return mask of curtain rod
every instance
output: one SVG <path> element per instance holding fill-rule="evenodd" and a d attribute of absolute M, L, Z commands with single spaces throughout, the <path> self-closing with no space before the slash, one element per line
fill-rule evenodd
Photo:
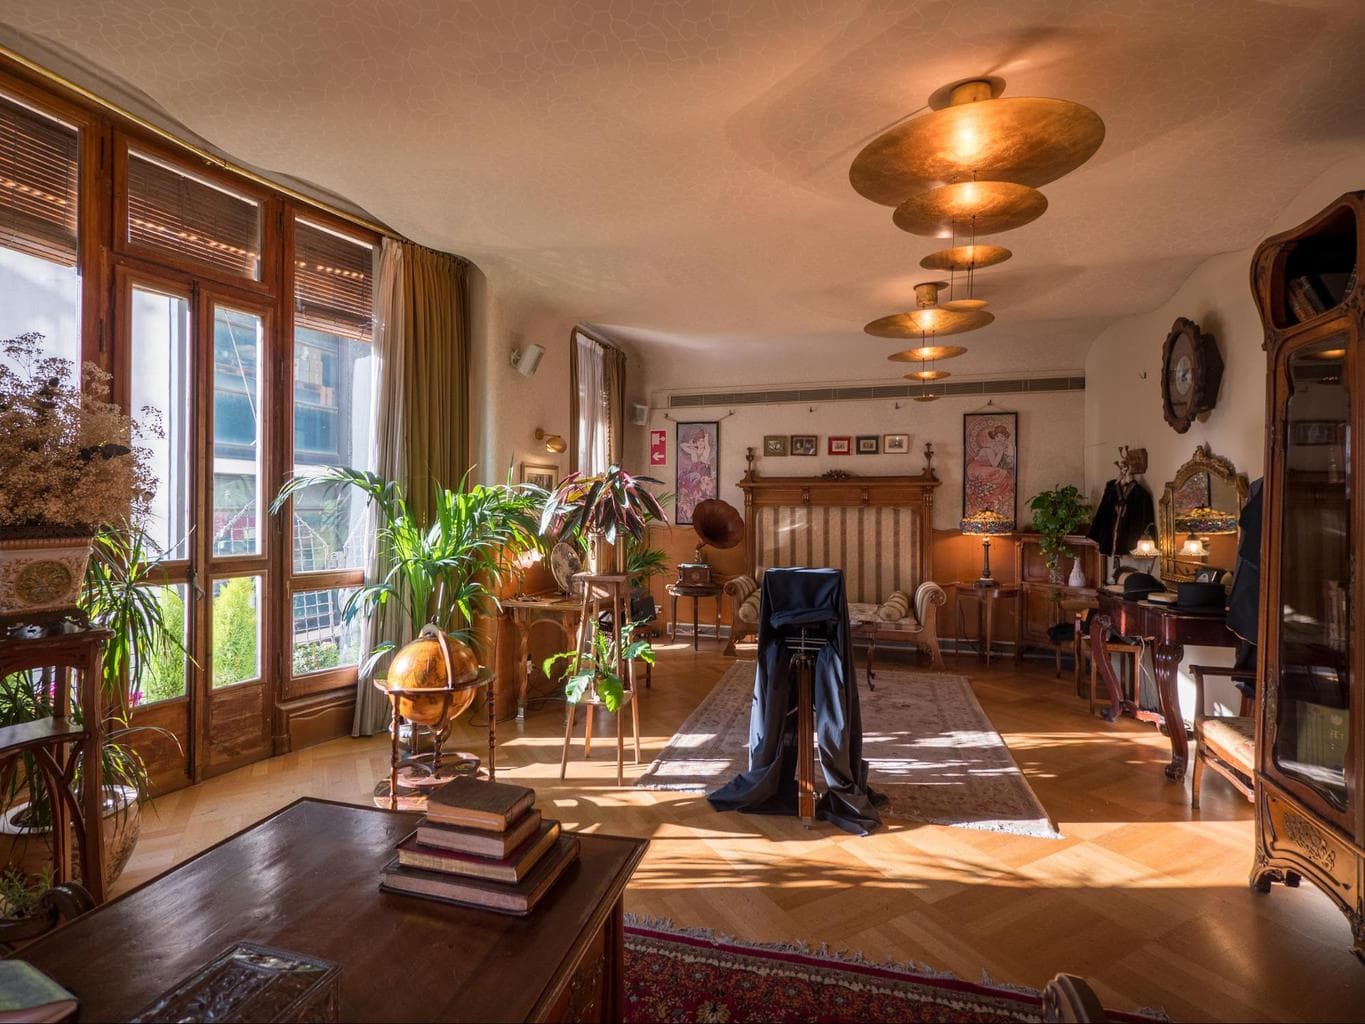
<path fill-rule="evenodd" d="M 126 110 L 107 99 L 28 58 L 7 46 L 0 44 L 0 55 L 46 80 L 74 93 L 83 99 L 154 134 L 159 138 L 214 165 L 348 222 L 389 237 L 407 241 L 384 224 L 337 207 L 210 152 L 202 147 L 181 138 L 171 131 Z"/>

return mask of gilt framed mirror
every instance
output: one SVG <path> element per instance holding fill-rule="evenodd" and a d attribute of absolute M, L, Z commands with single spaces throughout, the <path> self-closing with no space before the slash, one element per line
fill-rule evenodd
<path fill-rule="evenodd" d="M 1235 566 L 1240 512 L 1247 499 L 1248 483 L 1246 476 L 1238 472 L 1229 460 L 1212 454 L 1207 444 L 1197 446 L 1192 458 L 1178 469 L 1173 479 L 1165 484 L 1158 515 L 1162 578 L 1168 582 L 1192 581 L 1200 571 L 1211 568 L 1222 569 L 1230 575 Z"/>

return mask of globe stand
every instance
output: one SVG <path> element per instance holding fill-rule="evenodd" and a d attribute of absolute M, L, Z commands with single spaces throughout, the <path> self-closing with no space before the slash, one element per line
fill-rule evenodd
<path fill-rule="evenodd" d="M 450 763 L 443 763 L 443 746 L 453 724 L 448 714 L 456 696 L 482 688 L 490 688 L 493 672 L 481 666 L 475 678 L 465 683 L 439 688 L 409 688 L 388 686 L 386 680 L 376 679 L 373 683 L 389 700 L 392 709 L 391 736 L 391 763 L 389 777 L 376 785 L 374 792 L 375 803 L 382 807 L 386 802 L 389 810 L 399 810 L 401 799 L 404 810 L 425 810 L 427 793 L 457 777 L 477 775 L 480 760 L 473 755 L 458 752 Z M 405 699 L 419 698 L 428 700 L 440 696 L 442 703 L 437 719 L 446 722 L 440 729 L 430 729 L 433 747 L 430 754 L 404 751 L 400 736 L 402 720 L 399 703 Z M 494 770 L 494 732 L 490 727 L 488 757 L 490 776 Z"/>

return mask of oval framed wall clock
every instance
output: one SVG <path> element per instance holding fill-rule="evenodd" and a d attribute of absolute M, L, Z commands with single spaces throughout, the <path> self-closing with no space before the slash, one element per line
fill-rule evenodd
<path fill-rule="evenodd" d="M 1217 400 L 1223 369 L 1222 357 L 1212 336 L 1201 331 L 1197 323 L 1181 316 L 1176 320 L 1163 345 L 1161 383 L 1164 419 L 1178 433 L 1185 433 L 1198 415 L 1213 409 Z"/>

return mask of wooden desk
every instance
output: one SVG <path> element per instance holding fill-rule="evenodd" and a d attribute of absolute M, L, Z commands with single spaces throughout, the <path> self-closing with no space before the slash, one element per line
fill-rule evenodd
<path fill-rule="evenodd" d="M 989 667 L 993 634 L 994 608 L 999 600 L 1012 600 L 1015 605 L 1016 619 L 1015 656 L 1016 662 L 1022 654 L 1019 629 L 1020 615 L 1019 605 L 1020 587 L 1015 584 L 997 584 L 990 586 L 980 586 L 970 581 L 949 584 L 954 591 L 960 631 L 962 622 L 962 599 L 970 597 L 977 601 L 977 624 L 978 652 Z"/>
<path fill-rule="evenodd" d="M 1152 646 L 1154 677 L 1160 705 L 1162 723 L 1170 739 L 1173 757 L 1164 770 L 1168 780 L 1183 781 L 1188 761 L 1188 743 L 1178 698 L 1178 672 L 1185 645 L 1236 647 L 1239 639 L 1227 628 L 1224 616 L 1193 613 L 1169 607 L 1128 600 L 1110 591 L 1101 590 L 1098 595 L 1099 606 L 1091 627 L 1091 654 L 1096 660 L 1110 698 L 1110 706 L 1103 717 L 1113 722 L 1123 710 L 1136 711 L 1123 706 L 1119 685 L 1108 659 L 1102 656 L 1104 635 L 1112 627 L 1120 636 L 1141 638 Z"/>
<path fill-rule="evenodd" d="M 566 638 L 562 650 L 573 650 L 577 644 L 582 605 L 582 601 L 553 591 L 553 593 L 503 599 L 500 605 L 511 614 L 517 638 L 517 718 L 524 720 L 529 682 L 529 673 L 527 669 L 530 630 L 535 623 L 545 621 L 557 626 Z"/>
<path fill-rule="evenodd" d="M 412 830 L 420 815 L 303 799 L 109 903 L 65 925 L 24 949 L 23 957 L 80 998 L 80 1020 L 128 1020 L 166 990 L 236 941 L 252 941 L 340 963 L 341 1021 L 616 1021 L 624 1018 L 622 893 L 648 844 L 643 840 L 583 833 L 580 857 L 531 916 L 523 919 L 378 891 L 379 875 L 395 844 Z"/>

